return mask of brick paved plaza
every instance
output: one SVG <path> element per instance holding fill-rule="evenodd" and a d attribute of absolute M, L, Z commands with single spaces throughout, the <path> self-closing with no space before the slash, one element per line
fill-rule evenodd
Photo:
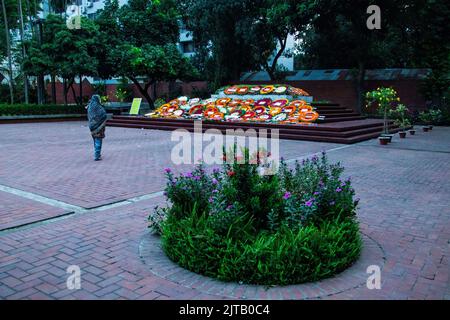
<path fill-rule="evenodd" d="M 349 145 L 284 140 L 280 142 L 280 155 L 287 159 L 298 159 L 327 149 L 330 161 L 342 161 L 361 201 L 358 214 L 364 241 L 362 256 L 355 265 L 333 278 L 310 284 L 270 288 L 223 283 L 188 272 L 170 262 L 161 252 L 157 239 L 146 229 L 146 218 L 155 205 L 164 203 L 162 192 L 165 183 L 163 168 L 171 167 L 177 171 L 184 171 L 190 166 L 174 166 L 170 161 L 171 148 L 176 144 L 170 140 L 170 132 L 107 127 L 102 161 L 93 162 L 91 137 L 85 122 L 0 124 L 0 299 L 219 299 L 223 298 L 274 299 L 450 299 L 450 127 L 435 127 L 429 134 L 418 130 L 417 134 L 400 140 L 397 135 L 389 146 L 379 146 L 377 139 Z M 366 267 L 377 264 L 381 268 L 382 286 L 380 290 L 366 288 Z M 81 270 L 81 290 L 68 290 L 66 268 L 77 264 Z"/>

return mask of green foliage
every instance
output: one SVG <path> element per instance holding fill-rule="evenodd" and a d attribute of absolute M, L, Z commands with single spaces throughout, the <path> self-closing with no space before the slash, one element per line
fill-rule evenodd
<path fill-rule="evenodd" d="M 246 148 L 239 157 L 236 147 L 223 155 L 225 160 L 222 169 L 215 168 L 211 173 L 207 173 L 202 165 L 197 166 L 193 171 L 176 177 L 170 169 L 166 169 L 167 182 L 165 194 L 170 203 L 170 207 L 158 208 L 149 217 L 149 228 L 162 235 L 163 247 L 168 256 L 182 266 L 196 272 L 224 280 L 271 285 L 289 284 L 315 280 L 332 275 L 350 265 L 359 256 L 360 240 L 354 213 L 359 200 L 353 201 L 354 192 L 349 178 L 345 181 L 339 180 L 344 169 L 338 164 L 329 164 L 325 155 L 296 163 L 293 169 L 282 161 L 278 173 L 271 175 L 261 174 L 261 168 L 267 164 L 269 154 L 261 150 L 251 156 Z"/>
<path fill-rule="evenodd" d="M 162 233 L 162 246 L 168 257 L 189 270 L 226 281 L 233 281 L 253 284 L 276 285 L 285 285 L 313 281 L 332 276 L 348 267 L 359 257 L 361 246 L 358 224 L 353 219 L 325 221 L 318 226 L 312 225 L 294 230 L 283 227 L 272 233 L 264 231 L 255 235 L 249 227 L 249 223 L 238 219 L 229 227 L 229 231 L 225 236 L 221 236 L 209 224 L 208 218 L 204 215 L 191 214 L 184 219 L 177 219 L 172 215 L 164 222 Z"/>
<path fill-rule="evenodd" d="M 394 106 L 394 104 L 400 101 L 400 97 L 397 97 L 397 92 L 393 88 L 389 87 L 380 87 L 375 90 L 366 93 L 367 107 L 371 103 L 376 103 L 378 108 L 379 112 L 383 114 L 384 120 L 384 128 L 383 132 L 388 134 L 387 118 L 390 108 Z"/>
<path fill-rule="evenodd" d="M 407 107 L 406 109 L 406 106 L 402 104 L 398 104 L 394 109 L 389 110 L 389 117 L 395 121 L 393 122 L 403 130 L 407 127 L 411 125 L 411 118 L 408 113 L 409 111 Z"/>
<path fill-rule="evenodd" d="M 75 105 L 66 105 L 68 106 L 60 105 L 45 105 L 23 104 L 16 104 L 12 105 L 8 104 L 0 104 L 0 115 L 40 115 L 63 114 L 85 114 L 86 110 L 83 107 Z"/>
<path fill-rule="evenodd" d="M 115 95 L 117 99 L 121 102 L 127 101 L 131 101 L 133 94 L 132 90 L 128 82 L 128 79 L 124 78 L 121 78 L 119 83 L 116 89 Z"/>
<path fill-rule="evenodd" d="M 437 125 L 445 123 L 445 119 L 444 114 L 440 109 L 429 109 L 428 111 L 424 111 L 419 114 L 419 120 L 425 124 L 432 124 Z"/>
<path fill-rule="evenodd" d="M 157 2 L 149 0 L 131 0 L 126 4 L 119 8 L 117 0 L 107 2 L 97 21 L 99 28 L 99 42 L 103 44 L 98 54 L 105 59 L 99 63 L 99 73 L 107 76 L 116 75 L 128 78 L 135 84 L 142 96 L 146 99 L 150 106 L 153 106 L 153 101 L 148 91 L 150 87 L 158 81 L 169 81 L 178 79 L 187 80 L 197 76 L 196 72 L 188 60 L 181 55 L 175 44 L 178 40 L 179 32 L 177 22 L 178 14 L 173 0 L 162 0 Z"/>

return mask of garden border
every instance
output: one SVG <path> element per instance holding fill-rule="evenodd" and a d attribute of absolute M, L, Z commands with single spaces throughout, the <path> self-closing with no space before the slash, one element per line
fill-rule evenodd
<path fill-rule="evenodd" d="M 368 265 L 378 265 L 382 270 L 386 260 L 386 256 L 380 244 L 366 234 L 361 233 L 363 242 L 362 251 L 358 260 L 351 266 L 336 276 L 318 281 L 294 285 L 269 287 L 261 285 L 253 285 L 225 282 L 195 273 L 183 268 L 169 259 L 163 251 L 161 245 L 160 237 L 153 233 L 146 232 L 141 239 L 138 251 L 141 260 L 155 276 L 185 287 L 195 289 L 203 293 L 220 297 L 235 299 L 316 299 L 334 295 L 352 289 L 365 285 L 369 276 L 366 272 Z"/>

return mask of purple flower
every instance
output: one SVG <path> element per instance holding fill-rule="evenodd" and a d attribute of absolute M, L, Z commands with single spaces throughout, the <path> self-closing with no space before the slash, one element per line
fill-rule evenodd
<path fill-rule="evenodd" d="M 319 186 L 322 187 L 324 186 L 324 184 L 322 180 L 319 181 Z"/>
<path fill-rule="evenodd" d="M 216 168 L 214 168 L 213 171 L 214 174 L 218 174 L 220 171 L 220 169 Z"/>
<path fill-rule="evenodd" d="M 328 204 L 331 206 L 335 205 L 335 201 L 332 201 Z"/>
<path fill-rule="evenodd" d="M 167 174 L 170 173 L 171 173 L 171 169 L 169 168 L 165 168 L 164 170 Z"/>
<path fill-rule="evenodd" d="M 307 201 L 306 200 L 305 204 L 307 207 L 311 207 L 313 204 L 313 199 L 311 199 Z"/>
<path fill-rule="evenodd" d="M 216 185 L 217 183 L 218 185 L 218 180 L 214 178 L 212 180 L 212 184 Z"/>
<path fill-rule="evenodd" d="M 315 194 L 313 195 L 319 195 L 321 193 L 317 191 L 313 193 Z"/>
<path fill-rule="evenodd" d="M 233 205 L 231 204 L 226 207 L 227 210 L 231 210 L 233 207 Z"/>
<path fill-rule="evenodd" d="M 345 187 L 346 185 L 346 183 L 344 181 L 342 184 L 341 182 L 341 187 Z"/>
<path fill-rule="evenodd" d="M 207 200 L 211 203 L 215 202 L 214 201 L 213 197 L 209 197 L 209 200 Z"/>
<path fill-rule="evenodd" d="M 318 155 L 314 155 L 311 160 L 314 162 L 317 162 L 319 160 L 317 156 Z"/>
<path fill-rule="evenodd" d="M 212 191 L 212 193 L 216 193 L 220 192 L 216 189 Z"/>
<path fill-rule="evenodd" d="M 192 178 L 196 181 L 202 180 L 201 179 L 201 177 L 199 176 L 195 176 Z"/>
<path fill-rule="evenodd" d="M 291 193 L 289 192 L 285 192 L 284 196 L 283 194 L 283 199 L 287 200 L 288 199 L 291 197 Z"/>
<path fill-rule="evenodd" d="M 193 176 L 191 172 L 189 172 L 184 175 L 186 178 L 192 178 Z"/>
<path fill-rule="evenodd" d="M 336 192 L 338 192 L 338 193 L 342 191 L 342 190 L 339 186 L 337 189 L 336 187 Z"/>
<path fill-rule="evenodd" d="M 167 196 L 168 193 L 165 191 L 163 193 L 164 196 Z"/>

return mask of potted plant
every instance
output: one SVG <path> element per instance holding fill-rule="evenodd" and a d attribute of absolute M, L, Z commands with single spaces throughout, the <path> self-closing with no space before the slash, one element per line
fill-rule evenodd
<path fill-rule="evenodd" d="M 386 145 L 391 141 L 391 137 L 385 136 L 381 136 L 380 135 L 379 140 L 380 145 Z"/>
<path fill-rule="evenodd" d="M 433 125 L 431 124 L 439 124 L 442 120 L 443 117 L 442 112 L 440 109 L 431 109 L 430 108 L 429 113 L 431 119 L 431 123 L 429 126 L 429 130 L 431 130 L 433 129 Z"/>
<path fill-rule="evenodd" d="M 392 88 L 388 88 L 382 87 L 372 91 L 366 93 L 366 98 L 369 103 L 376 102 L 379 110 L 383 113 L 383 133 L 379 136 L 384 137 L 389 137 L 388 141 L 390 142 L 393 136 L 389 132 L 387 114 L 388 116 L 388 110 L 392 105 L 392 103 L 400 101 L 395 90 Z M 381 139 L 380 142 L 381 144 Z"/>
<path fill-rule="evenodd" d="M 411 123 L 408 118 L 408 110 L 406 106 L 402 104 L 398 104 L 396 108 L 391 110 L 389 110 L 389 116 L 394 119 L 394 124 L 398 126 L 400 129 L 400 133 L 399 131 L 400 138 L 405 138 L 406 136 L 406 128 L 410 127 Z"/>
<path fill-rule="evenodd" d="M 399 126 L 400 128 L 399 134 L 400 138 L 404 138 L 406 137 L 406 133 L 405 129 L 411 125 L 410 121 L 406 118 L 402 118 L 404 119 L 397 120 L 396 119 L 395 124 Z"/>
<path fill-rule="evenodd" d="M 422 128 L 424 132 L 428 132 L 428 129 L 429 131 L 432 120 L 431 115 L 430 113 L 426 111 L 423 111 L 419 113 L 419 117 L 420 121 L 424 124 Z"/>

